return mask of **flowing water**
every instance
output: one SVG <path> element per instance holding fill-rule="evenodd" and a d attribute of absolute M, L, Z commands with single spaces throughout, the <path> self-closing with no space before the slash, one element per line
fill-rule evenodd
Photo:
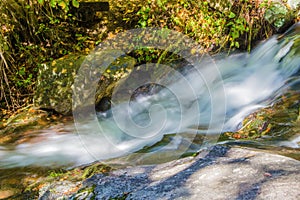
<path fill-rule="evenodd" d="M 138 96 L 128 104 L 120 103 L 105 113 L 101 113 L 90 121 L 81 122 L 64 124 L 59 132 L 56 127 L 41 130 L 29 141 L 20 144 L 0 147 L 0 168 L 7 168 L 33 165 L 44 166 L 80 165 L 99 160 L 103 160 L 130 154 L 141 149 L 145 146 L 150 146 L 162 139 L 164 135 L 169 134 L 174 136 L 161 150 L 181 148 L 180 154 L 186 153 L 191 143 L 199 135 L 203 136 L 201 145 L 194 148 L 202 148 L 208 144 L 216 142 L 216 138 L 220 132 L 231 131 L 236 131 L 239 127 L 243 118 L 255 110 L 271 104 L 290 87 L 294 86 L 294 90 L 298 89 L 300 79 L 297 73 L 300 67 L 299 44 L 299 31 L 295 27 L 285 36 L 279 39 L 275 36 L 261 43 L 251 54 L 245 53 L 240 53 L 227 57 L 219 55 L 213 58 L 214 63 L 208 59 L 203 61 L 195 68 L 185 70 L 182 75 L 169 78 L 171 83 L 153 94 L 143 95 Z M 222 79 L 217 79 L 212 70 L 213 66 L 217 66 Z M 184 148 L 182 144 L 188 137 L 188 141 Z M 294 147 L 299 148 L 298 142 L 293 142 Z M 202 79 L 197 75 L 200 69 Z M 295 137 L 292 141 L 298 141 L 299 137 Z M 285 145 L 291 145 L 286 140 Z"/>
<path fill-rule="evenodd" d="M 129 104 L 120 102 L 114 105 L 111 110 L 101 113 L 90 120 L 62 123 L 45 129 L 32 132 L 32 137 L 24 142 L 0 146 L 0 169 L 34 166 L 52 167 L 82 165 L 98 160 L 104 161 L 108 159 L 124 156 L 130 157 L 137 162 L 143 157 L 145 163 L 155 163 L 160 158 L 176 159 L 188 152 L 195 152 L 200 149 L 216 143 L 220 133 L 228 131 L 235 131 L 239 129 L 243 118 L 258 109 L 272 104 L 289 89 L 300 93 L 300 80 L 299 73 L 300 65 L 299 40 L 300 36 L 299 31 L 294 27 L 281 37 L 275 36 L 263 42 L 250 53 L 236 53 L 230 56 L 218 55 L 211 59 L 203 59 L 198 65 L 191 68 L 187 67 L 181 73 L 168 78 L 168 84 L 161 87 L 155 92 L 136 96 Z M 300 148 L 300 133 L 296 133 L 290 138 L 282 138 L 283 141 L 272 141 L 274 146 L 285 146 L 296 149 Z M 217 78 L 218 74 L 210 69 L 216 66 L 222 79 Z M 152 146 L 150 150 L 146 148 Z M 199 79 L 199 70 L 201 74 Z"/>

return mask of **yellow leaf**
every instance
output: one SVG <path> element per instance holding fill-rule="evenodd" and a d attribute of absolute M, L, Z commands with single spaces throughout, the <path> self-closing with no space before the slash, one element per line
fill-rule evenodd
<path fill-rule="evenodd" d="M 54 66 L 56 65 L 56 61 L 53 61 L 51 65 Z"/>
<path fill-rule="evenodd" d="M 63 9 L 65 9 L 67 6 L 67 4 L 63 1 L 61 1 L 58 5 Z"/>
<path fill-rule="evenodd" d="M 192 48 L 190 53 L 192 54 L 192 55 L 196 53 L 198 51 L 196 49 Z"/>
<path fill-rule="evenodd" d="M 53 68 L 52 72 L 54 73 L 52 74 L 56 74 L 57 70 L 57 68 Z"/>

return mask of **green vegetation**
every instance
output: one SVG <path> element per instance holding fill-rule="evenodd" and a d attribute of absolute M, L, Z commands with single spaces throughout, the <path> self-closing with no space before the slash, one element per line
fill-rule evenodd
<path fill-rule="evenodd" d="M 158 27 L 172 29 L 183 33 L 192 38 L 202 46 L 204 51 L 232 50 L 237 48 L 250 50 L 253 43 L 258 40 L 268 37 L 272 32 L 272 27 L 264 21 L 263 16 L 265 7 L 259 6 L 258 1 L 246 0 L 238 1 L 223 11 L 209 6 L 209 1 L 191 0 L 150 0 L 146 1 L 140 0 L 108 0 L 110 7 L 110 12 L 95 12 L 95 17 L 83 23 L 79 16 L 73 14 L 80 5 L 80 0 L 2 0 L 0 4 L 1 22 L 0 47 L 0 109 L 5 110 L 16 110 L 31 103 L 35 89 L 37 74 L 42 64 L 61 57 L 70 53 L 86 54 L 103 40 L 111 38 L 116 34 L 125 30 L 142 27 Z M 159 49 L 142 48 L 131 53 L 137 60 L 138 64 L 150 62 L 166 63 L 179 58 L 174 55 Z"/>
<path fill-rule="evenodd" d="M 155 26 L 173 29 L 184 33 L 193 38 L 206 48 L 213 48 L 211 46 L 227 48 L 248 48 L 249 51 L 253 40 L 259 39 L 263 36 L 270 34 L 270 28 L 266 26 L 263 20 L 263 12 L 256 1 L 244 0 L 237 2 L 228 10 L 218 10 L 211 8 L 207 1 L 201 1 L 185 0 L 187 1 L 177 0 L 154 1 L 149 0 L 147 5 L 142 7 L 137 14 L 139 17 L 138 26 L 142 27 Z"/>
<path fill-rule="evenodd" d="M 4 0 L 0 2 L 0 11 L 1 15 L 0 22 L 1 26 L 0 43 L 0 76 L 1 108 L 15 110 L 31 102 L 37 72 L 42 63 L 57 58 L 74 51 L 74 44 L 78 43 L 78 37 L 74 33 L 80 34 L 82 31 L 76 25 L 76 21 L 75 17 L 68 13 L 70 4 L 68 0 L 53 0 L 49 1 L 39 0 L 31 0 L 27 1 L 21 0 Z M 77 0 L 71 0 L 73 6 L 78 6 Z"/>
<path fill-rule="evenodd" d="M 103 173 L 105 174 L 112 170 L 112 168 L 106 165 L 99 163 L 94 163 L 96 164 L 92 164 L 89 166 L 83 167 L 79 167 L 69 170 L 61 170 L 63 169 L 52 170 L 47 173 L 49 173 L 48 178 L 50 179 L 61 180 L 72 180 L 76 181 L 85 179 L 89 178 L 95 174 L 98 173 Z"/>

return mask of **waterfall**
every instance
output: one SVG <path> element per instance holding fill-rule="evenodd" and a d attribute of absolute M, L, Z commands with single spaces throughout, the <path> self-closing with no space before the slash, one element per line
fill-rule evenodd
<path fill-rule="evenodd" d="M 177 148 L 183 133 L 188 133 L 194 137 L 198 134 L 205 135 L 208 143 L 214 141 L 220 133 L 227 131 L 234 131 L 240 128 L 243 118 L 259 108 L 269 105 L 289 87 L 300 80 L 298 72 L 300 67 L 299 44 L 300 33 L 298 29 L 293 27 L 284 35 L 279 37 L 276 35 L 261 43 L 250 53 L 238 53 L 228 56 L 219 54 L 210 58 L 204 58 L 191 68 L 187 67 L 179 73 L 171 73 L 166 80 L 167 85 L 157 85 L 157 91 L 152 93 L 138 95 L 129 102 L 113 102 L 114 106 L 109 110 L 102 113 L 88 121 L 65 124 L 63 128 L 63 132 L 57 133 L 53 127 L 39 131 L 39 137 L 44 138 L 39 141 L 22 143 L 15 146 L 0 146 L 0 168 L 33 165 L 49 166 L 78 165 L 100 160 L 104 160 L 129 154 L 160 141 L 165 134 L 174 134 L 178 136 L 163 148 L 168 149 Z M 217 67 L 217 72 L 211 70 Z M 220 74 L 221 79 L 217 78 Z"/>

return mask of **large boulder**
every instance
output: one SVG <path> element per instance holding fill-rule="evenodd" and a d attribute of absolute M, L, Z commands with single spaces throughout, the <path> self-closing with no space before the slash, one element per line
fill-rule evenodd
<path fill-rule="evenodd" d="M 54 110 L 59 113 L 66 114 L 70 114 L 72 107 L 72 93 L 71 86 L 73 83 L 76 72 L 85 58 L 84 56 L 74 55 L 68 55 L 48 63 L 42 65 L 40 68 L 37 80 L 36 89 L 34 99 L 34 106 L 44 109 Z"/>
<path fill-rule="evenodd" d="M 82 187 L 77 193 L 66 195 L 67 191 L 72 191 L 75 187 L 63 187 L 63 183 L 59 182 L 53 183 L 40 193 L 40 199 L 115 199 L 193 199 L 197 200 L 216 199 L 298 199 L 300 192 L 300 171 L 299 173 L 300 162 L 296 160 L 286 157 L 249 149 L 233 148 L 222 146 L 215 146 L 208 152 L 203 152 L 196 157 L 189 157 L 163 164 L 131 167 L 110 172 L 109 175 L 97 174 L 83 182 Z"/>
<path fill-rule="evenodd" d="M 86 56 L 78 55 L 68 55 L 43 65 L 40 69 L 38 76 L 36 88 L 36 92 L 34 98 L 34 105 L 39 108 L 43 109 L 52 110 L 65 115 L 68 115 L 72 113 L 73 94 L 72 87 L 74 83 L 74 79 L 79 76 L 77 73 L 82 64 L 86 60 Z M 95 98 L 93 101 L 93 105 L 97 104 L 103 97 L 110 96 L 117 82 L 123 77 L 129 74 L 130 70 L 125 69 L 132 69 L 135 64 L 135 59 L 129 56 L 123 56 L 118 58 L 113 62 L 109 66 L 102 74 L 101 77 L 97 78 L 98 82 L 97 86 L 95 87 L 96 93 Z M 87 88 L 90 90 L 92 88 Z"/>

